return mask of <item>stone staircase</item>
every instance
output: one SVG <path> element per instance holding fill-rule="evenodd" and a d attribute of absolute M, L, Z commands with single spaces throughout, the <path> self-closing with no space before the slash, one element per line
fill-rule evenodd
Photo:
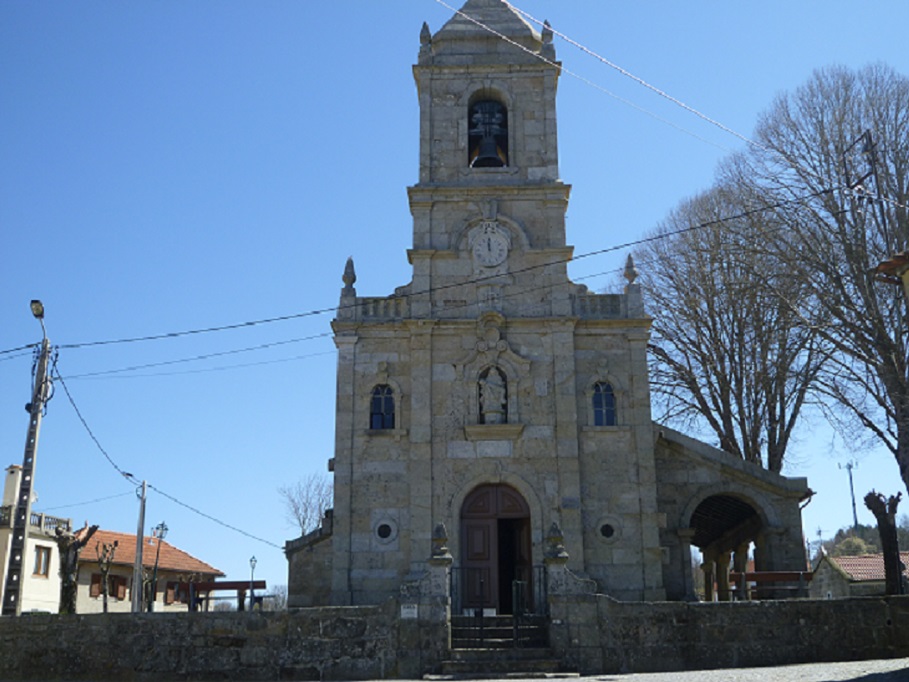
<path fill-rule="evenodd" d="M 577 677 L 576 673 L 565 672 L 560 661 L 548 645 L 547 626 L 544 616 L 526 616 L 516 620 L 511 616 L 452 616 L 451 621 L 452 646 L 448 660 L 442 662 L 440 675 L 427 675 L 426 679 L 440 680 L 498 678 L 511 676 L 522 677 Z"/>

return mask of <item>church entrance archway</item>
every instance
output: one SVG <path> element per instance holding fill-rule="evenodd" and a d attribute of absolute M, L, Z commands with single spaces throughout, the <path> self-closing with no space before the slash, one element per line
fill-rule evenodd
<path fill-rule="evenodd" d="M 521 494 L 512 487 L 502 484 L 490 484 L 478 487 L 469 494 L 462 505 L 460 521 L 461 559 L 460 575 L 461 590 L 461 608 L 466 609 L 490 609 L 502 614 L 514 613 L 515 584 L 519 583 L 526 594 L 532 594 L 532 562 L 529 506 Z"/>

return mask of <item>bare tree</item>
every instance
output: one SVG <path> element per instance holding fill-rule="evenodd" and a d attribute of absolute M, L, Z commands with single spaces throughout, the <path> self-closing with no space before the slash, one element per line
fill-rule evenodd
<path fill-rule="evenodd" d="M 278 584 L 273 586 L 270 593 L 264 596 L 262 606 L 262 610 L 267 611 L 282 611 L 287 609 L 287 585 L 283 584 Z"/>
<path fill-rule="evenodd" d="M 874 515 L 877 521 L 883 556 L 885 572 L 886 594 L 903 594 L 902 576 L 904 568 L 900 559 L 896 518 L 896 511 L 901 498 L 901 492 L 886 499 L 883 495 L 872 490 L 864 498 L 865 505 Z"/>
<path fill-rule="evenodd" d="M 313 473 L 291 485 L 280 486 L 278 492 L 284 502 L 286 518 L 291 525 L 298 526 L 302 536 L 318 527 L 325 512 L 332 505 L 333 491 L 330 479 L 326 475 Z"/>
<path fill-rule="evenodd" d="M 808 289 L 810 296 L 791 305 L 833 351 L 819 378 L 831 420 L 855 446 L 863 438 L 886 446 L 896 458 L 904 484 L 909 488 L 909 306 L 899 287 L 877 281 L 874 270 L 879 263 L 909 246 L 909 78 L 881 64 L 855 72 L 840 67 L 817 71 L 806 84 L 792 93 L 781 95 L 760 121 L 755 138 L 760 145 L 726 168 L 727 176 L 775 209 L 774 219 L 789 226 L 789 230 L 764 232 L 762 240 L 768 250 L 785 263 L 789 279 Z"/>
<path fill-rule="evenodd" d="M 57 526 L 55 539 L 58 546 L 60 561 L 60 573 L 61 581 L 59 614 L 76 614 L 76 609 L 78 578 L 78 559 L 83 548 L 98 529 L 97 525 L 89 526 L 87 521 L 83 528 L 74 532 L 62 526 Z"/>
<path fill-rule="evenodd" d="M 104 614 L 108 612 L 108 600 L 110 588 L 109 580 L 109 576 L 116 549 L 119 543 L 116 539 L 113 543 L 96 543 L 96 550 L 101 578 L 101 588 Z"/>
<path fill-rule="evenodd" d="M 762 283 L 776 280 L 783 263 L 754 244 L 755 222 L 767 219 L 749 208 L 749 196 L 733 184 L 719 186 L 679 206 L 659 229 L 667 238 L 651 241 L 637 252 L 648 312 L 654 317 L 651 353 L 654 359 L 652 387 L 669 420 L 708 425 L 723 450 L 777 472 L 781 471 L 787 447 L 823 360 L 814 331 L 801 323 L 788 301 L 800 301 L 805 290 L 797 281 L 785 280 L 787 300 L 773 294 Z"/>

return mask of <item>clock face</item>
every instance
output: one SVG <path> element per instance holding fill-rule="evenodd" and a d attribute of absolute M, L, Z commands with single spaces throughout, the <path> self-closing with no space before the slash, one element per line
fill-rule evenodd
<path fill-rule="evenodd" d="M 508 241 L 495 223 L 488 223 L 483 225 L 474 238 L 473 243 L 473 254 L 476 261 L 481 265 L 487 267 L 494 267 L 504 262 L 508 255 Z"/>

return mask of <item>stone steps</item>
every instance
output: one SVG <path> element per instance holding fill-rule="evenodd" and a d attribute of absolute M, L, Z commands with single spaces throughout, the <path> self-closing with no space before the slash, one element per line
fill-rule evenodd
<path fill-rule="evenodd" d="M 544 617 L 525 617 L 519 621 L 515 638 L 515 622 L 512 616 L 487 616 L 480 618 L 469 616 L 452 616 L 451 621 L 452 646 L 449 657 L 441 666 L 441 674 L 428 676 L 424 679 L 445 680 L 515 677 L 528 678 L 577 677 L 576 673 L 564 673 L 560 660 L 548 646 L 547 623 Z"/>

